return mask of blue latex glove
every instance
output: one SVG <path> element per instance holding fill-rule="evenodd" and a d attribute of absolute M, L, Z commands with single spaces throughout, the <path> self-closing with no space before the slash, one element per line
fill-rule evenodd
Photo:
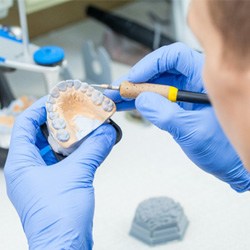
<path fill-rule="evenodd" d="M 239 192 L 243 192 L 250 189 L 250 175 L 246 170 L 238 156 L 223 132 L 218 122 L 212 107 L 204 105 L 185 103 L 173 103 L 158 94 L 146 92 L 139 95 L 135 101 L 135 105 L 138 111 L 147 119 L 158 127 L 170 133 L 186 154 L 195 164 L 205 171 L 230 184 L 232 188 Z M 158 83 L 162 83 L 174 86 L 180 89 L 198 92 L 205 92 L 202 77 L 202 69 L 204 61 L 203 55 L 180 43 L 177 43 L 172 45 L 163 47 L 148 55 L 135 65 L 131 70 L 127 78 L 129 81 L 137 83 L 143 82 Z M 128 107 L 133 108 L 133 103 L 124 99 L 116 92 L 111 93 L 110 91 L 106 94 L 120 104 L 120 110 L 125 109 Z"/>
<path fill-rule="evenodd" d="M 48 250 L 53 249 L 92 249 L 92 229 L 94 209 L 94 194 L 93 181 L 95 172 L 97 168 L 103 161 L 109 153 L 115 143 L 116 135 L 115 129 L 110 125 L 103 125 L 93 132 L 80 146 L 80 147 L 64 160 L 55 164 L 48 166 L 43 158 L 41 157 L 39 147 L 46 146 L 46 142 L 42 140 L 39 126 L 46 121 L 45 99 L 42 98 L 19 116 L 13 129 L 11 143 L 8 156 L 4 170 L 7 186 L 8 195 L 19 215 L 29 244 L 30 249 L 44 249 Z M 56 161 L 49 151 L 45 156 L 46 160 L 52 163 Z"/>

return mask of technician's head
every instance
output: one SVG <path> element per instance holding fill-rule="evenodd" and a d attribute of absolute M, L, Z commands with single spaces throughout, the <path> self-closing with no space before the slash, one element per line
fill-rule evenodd
<path fill-rule="evenodd" d="M 248 111 L 250 106 L 250 13 L 250 0 L 192 0 L 188 18 L 189 25 L 203 47 L 206 59 L 203 73 L 205 84 L 221 124 L 227 134 L 245 163 L 247 164 L 250 170 L 250 112 Z"/>
<path fill-rule="evenodd" d="M 249 69 L 250 63 L 250 0 L 192 0 L 190 7 L 189 16 L 188 18 L 189 24 L 194 33 L 200 42 L 205 52 L 206 58 L 206 63 L 205 76 L 206 74 L 206 70 L 216 69 L 221 70 L 230 68 L 230 70 L 239 70 L 244 71 L 245 69 Z"/>

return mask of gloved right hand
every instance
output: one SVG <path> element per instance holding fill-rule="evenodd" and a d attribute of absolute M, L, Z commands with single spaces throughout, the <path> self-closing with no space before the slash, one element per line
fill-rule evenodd
<path fill-rule="evenodd" d="M 227 183 L 234 189 L 239 192 L 243 192 L 250 189 L 250 175 L 244 167 L 242 163 L 234 149 L 223 132 L 219 124 L 215 115 L 214 110 L 211 106 L 186 103 L 172 103 L 162 96 L 154 93 L 146 92 L 139 95 L 135 102 L 135 106 L 140 113 L 147 119 L 158 127 L 170 133 L 186 154 L 197 166 Z M 158 83 L 163 83 L 168 85 L 172 85 L 180 89 L 198 92 L 205 92 L 202 77 L 202 69 L 204 61 L 203 55 L 195 51 L 180 43 L 177 43 L 172 45 L 163 47 L 153 52 L 145 57 L 132 68 L 127 79 L 132 82 L 137 83 L 143 82 Z M 117 94 L 110 97 L 123 104 L 127 102 Z"/>

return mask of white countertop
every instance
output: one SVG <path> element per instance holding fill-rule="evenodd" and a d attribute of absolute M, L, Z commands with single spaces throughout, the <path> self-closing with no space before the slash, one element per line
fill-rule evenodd
<path fill-rule="evenodd" d="M 96 205 L 94 225 L 94 236 L 95 244 L 94 249 L 99 250 L 115 249 L 120 250 L 145 250 L 151 248 L 128 235 L 137 205 L 144 199 L 157 196 L 168 196 L 179 202 L 183 207 L 190 223 L 184 238 L 181 242 L 176 241 L 165 245 L 161 245 L 154 248 L 160 250 L 201 250 L 219 250 L 223 249 L 232 250 L 249 250 L 250 240 L 249 234 L 250 224 L 250 193 L 238 194 L 228 186 L 211 176 L 204 173 L 190 162 L 178 146 L 169 135 L 153 126 L 148 127 L 127 121 L 123 113 L 115 114 L 114 119 L 123 128 L 123 139 L 113 150 L 107 159 L 98 170 L 95 178 L 96 196 Z M 0 249 L 21 250 L 27 249 L 26 241 L 17 215 L 6 195 L 3 175 L 1 170 L 0 175 Z"/>

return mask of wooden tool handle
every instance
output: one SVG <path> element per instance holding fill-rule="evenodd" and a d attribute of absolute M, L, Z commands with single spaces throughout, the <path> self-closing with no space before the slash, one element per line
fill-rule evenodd
<path fill-rule="evenodd" d="M 154 92 L 159 94 L 169 99 L 169 94 L 170 86 L 156 84 L 144 83 L 133 84 L 133 83 L 126 81 L 125 81 L 121 83 L 120 88 L 120 95 L 126 98 L 128 98 L 135 99 L 140 93 L 145 92 Z"/>

